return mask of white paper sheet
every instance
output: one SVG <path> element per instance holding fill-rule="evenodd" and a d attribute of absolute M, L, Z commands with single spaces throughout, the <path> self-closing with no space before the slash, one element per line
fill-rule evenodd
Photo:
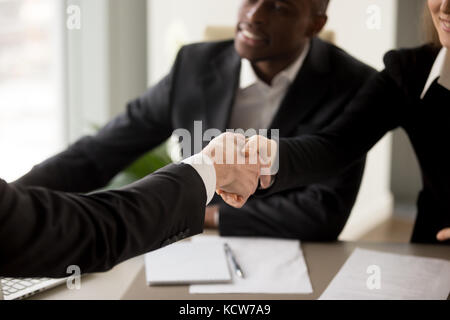
<path fill-rule="evenodd" d="M 360 249 L 356 249 L 346 262 L 320 298 L 322 300 L 419 300 L 446 300 L 450 291 L 450 261 L 393 254 Z"/>
<path fill-rule="evenodd" d="M 190 285 L 190 293 L 196 294 L 205 293 L 211 294 L 222 293 L 265 293 L 288 294 L 307 294 L 312 293 L 312 288 L 309 277 L 307 268 L 300 245 L 299 241 L 253 238 L 220 237 L 214 236 L 198 236 L 193 238 L 193 242 L 204 241 L 218 241 L 222 243 L 227 242 L 233 252 L 245 275 L 244 279 L 237 277 L 232 271 L 233 282 L 228 284 Z"/>

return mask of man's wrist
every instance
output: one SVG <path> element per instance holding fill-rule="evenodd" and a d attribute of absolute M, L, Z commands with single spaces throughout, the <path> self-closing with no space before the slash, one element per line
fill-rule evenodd
<path fill-rule="evenodd" d="M 218 219 L 219 221 L 219 216 L 218 214 L 219 210 L 219 206 L 217 205 L 210 205 L 212 206 L 208 206 L 205 211 L 205 228 L 211 228 L 215 229 L 217 228 L 219 224 Z"/>
<path fill-rule="evenodd" d="M 214 221 L 214 225 L 217 229 L 219 226 L 220 216 L 219 209 L 217 208 L 214 213 L 213 215 L 214 215 L 213 217 Z"/>

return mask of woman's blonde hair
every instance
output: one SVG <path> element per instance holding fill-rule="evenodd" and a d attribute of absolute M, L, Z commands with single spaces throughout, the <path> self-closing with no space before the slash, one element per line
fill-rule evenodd
<path fill-rule="evenodd" d="M 422 25 L 423 23 L 422 32 L 422 36 L 426 42 L 434 46 L 438 47 L 442 47 L 442 45 L 440 41 L 439 35 L 434 24 L 433 19 L 429 10 L 427 3 L 425 0 L 425 4 L 423 12 Z"/>

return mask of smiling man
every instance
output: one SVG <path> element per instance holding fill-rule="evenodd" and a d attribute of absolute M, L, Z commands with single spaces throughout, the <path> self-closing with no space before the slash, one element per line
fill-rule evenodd
<path fill-rule="evenodd" d="M 223 131 L 227 128 L 238 129 L 279 129 L 280 137 L 294 137 L 319 131 L 337 119 L 374 70 L 353 58 L 340 49 L 316 37 L 327 21 L 326 11 L 329 0 L 242 0 L 239 12 L 235 40 L 221 42 L 193 44 L 182 48 L 170 73 L 141 97 L 130 102 L 125 113 L 111 122 L 95 136 L 83 138 L 64 152 L 39 165 L 16 183 L 20 185 L 38 185 L 64 191 L 86 192 L 101 187 L 134 160 L 167 139 L 175 129 L 185 128 L 194 136 L 194 121 L 202 121 L 204 131 L 213 128 Z M 320 183 L 290 190 L 261 199 L 251 198 L 242 209 L 232 208 L 216 197 L 214 204 L 206 209 L 206 226 L 219 227 L 221 235 L 279 237 L 315 241 L 335 240 L 345 224 L 356 198 L 364 168 L 364 159 L 360 159 L 335 178 Z"/>
<path fill-rule="evenodd" d="M 242 2 L 239 12 L 239 19 L 235 47 L 241 58 L 250 61 L 258 77 L 269 85 L 274 77 L 298 60 L 309 44 L 311 37 L 321 31 L 327 20 L 326 11 L 328 0 L 299 1 L 295 0 L 263 1 L 254 1 L 248 0 Z"/>

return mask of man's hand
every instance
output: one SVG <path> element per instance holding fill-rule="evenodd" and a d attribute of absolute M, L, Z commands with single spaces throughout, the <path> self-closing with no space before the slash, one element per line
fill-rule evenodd
<path fill-rule="evenodd" d="M 276 174 L 278 170 L 277 166 L 278 166 L 277 158 L 278 154 L 278 146 L 276 141 L 267 138 L 259 135 L 252 137 L 246 141 L 245 152 L 247 157 L 248 157 L 252 160 L 258 157 L 261 164 L 261 169 L 260 184 L 261 188 L 266 189 L 271 186 L 272 178 Z"/>
<path fill-rule="evenodd" d="M 225 133 L 211 141 L 211 143 L 201 152 L 213 160 L 216 173 L 216 189 L 218 194 L 226 193 L 228 195 L 224 200 L 230 205 L 237 208 L 241 208 L 252 194 L 254 194 L 258 186 L 261 165 L 258 161 L 252 162 L 248 160 L 245 155 L 245 150 L 246 140 L 244 135 L 229 133 Z"/>
<path fill-rule="evenodd" d="M 447 228 L 442 230 L 437 234 L 437 238 L 438 240 L 443 242 L 444 241 L 450 240 L 450 228 Z"/>
<path fill-rule="evenodd" d="M 276 141 L 260 136 L 253 136 L 253 137 L 245 141 L 245 146 L 243 150 L 246 158 L 249 163 L 256 163 L 260 164 L 261 171 L 260 172 L 260 184 L 261 188 L 266 189 L 270 187 L 274 176 L 278 170 L 278 164 L 277 160 L 278 152 L 278 146 Z M 237 195 L 224 189 L 219 189 L 217 192 L 222 198 L 226 202 L 231 205 L 235 202 Z"/>
<path fill-rule="evenodd" d="M 218 224 L 216 220 L 216 215 L 218 214 L 219 206 L 215 205 L 211 205 L 213 206 L 208 206 L 205 211 L 205 220 L 204 227 L 207 228 L 212 229 L 216 229 L 218 226 Z"/>

